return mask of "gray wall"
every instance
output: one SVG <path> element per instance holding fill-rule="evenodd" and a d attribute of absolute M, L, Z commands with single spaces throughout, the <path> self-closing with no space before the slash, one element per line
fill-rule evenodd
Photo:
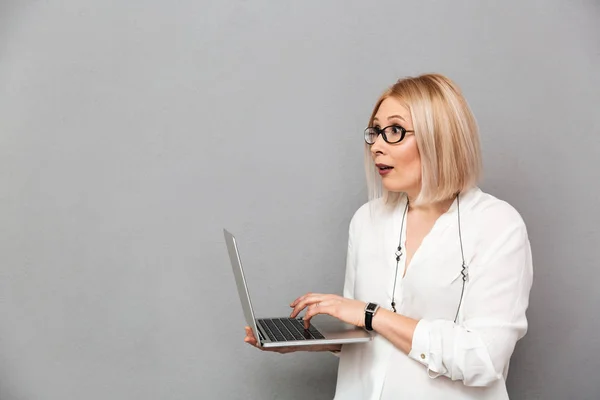
<path fill-rule="evenodd" d="M 461 84 L 480 123 L 486 163 L 484 189 L 514 204 L 529 226 L 535 264 L 535 281 L 531 296 L 529 335 L 517 346 L 508 383 L 513 399 L 600 399 L 598 256 L 600 120 L 594 113 L 600 104 L 600 6 L 595 1 L 408 1 L 149 1 L 83 0 L 29 1 L 0 1 L 0 400 L 75 399 L 329 399 L 333 395 L 337 359 L 329 354 L 264 355 L 243 344 L 243 320 L 220 229 L 228 226 L 238 237 L 256 307 L 261 314 L 286 314 L 288 301 L 307 291 L 341 291 L 348 223 L 353 211 L 366 200 L 362 166 L 362 131 L 375 98 L 400 76 L 438 70 Z M 211 337 L 210 322 L 219 319 L 222 331 Z"/>

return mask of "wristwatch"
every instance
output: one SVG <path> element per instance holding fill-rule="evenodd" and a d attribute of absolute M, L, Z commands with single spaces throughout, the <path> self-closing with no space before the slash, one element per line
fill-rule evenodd
<path fill-rule="evenodd" d="M 372 319 L 375 314 L 379 308 L 380 307 L 378 304 L 374 303 L 368 303 L 365 308 L 365 326 L 366 330 L 371 331 L 373 330 L 372 325 Z"/>

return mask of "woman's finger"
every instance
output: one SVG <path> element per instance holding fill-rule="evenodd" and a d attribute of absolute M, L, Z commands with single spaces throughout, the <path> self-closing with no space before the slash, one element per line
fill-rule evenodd
<path fill-rule="evenodd" d="M 320 314 L 325 314 L 332 315 L 332 300 L 326 300 L 324 301 L 315 303 L 309 306 L 308 307 L 303 319 L 305 329 L 308 329 L 310 326 L 310 321 L 315 315 Z"/>
<path fill-rule="evenodd" d="M 297 315 L 306 307 L 316 303 L 321 302 L 325 300 L 327 295 L 317 294 L 313 294 L 308 296 L 296 303 L 290 315 L 291 318 L 296 318 Z"/>
<path fill-rule="evenodd" d="M 306 297 L 295 305 L 294 309 L 291 314 L 290 317 L 294 318 L 305 308 L 313 304 L 320 303 L 327 301 L 333 301 L 340 298 L 340 296 L 329 294 L 313 294 Z"/>
<path fill-rule="evenodd" d="M 250 338 L 255 339 L 253 331 L 250 327 L 246 326 L 245 328 L 246 336 Z"/>
<path fill-rule="evenodd" d="M 314 295 L 314 293 L 310 292 L 299 297 L 293 301 L 290 305 L 290 307 L 294 307 L 300 302 L 304 300 L 308 297 Z"/>
<path fill-rule="evenodd" d="M 246 335 L 246 336 L 244 339 L 245 342 L 255 347 L 260 347 L 257 345 L 257 341 L 251 328 L 249 327 L 245 327 Z"/>

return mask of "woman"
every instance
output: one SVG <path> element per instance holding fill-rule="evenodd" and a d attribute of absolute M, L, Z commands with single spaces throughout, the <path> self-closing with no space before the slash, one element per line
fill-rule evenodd
<path fill-rule="evenodd" d="M 505 385 L 510 359 L 516 343 L 527 331 L 526 312 L 532 280 L 532 264 L 530 246 L 525 225 L 517 211 L 508 204 L 482 191 L 476 186 L 481 168 L 481 156 L 476 122 L 458 87 L 445 76 L 430 74 L 400 80 L 385 92 L 377 102 L 365 131 L 366 167 L 372 200 L 357 211 L 350 223 L 346 275 L 343 295 L 309 293 L 291 302 L 293 318 L 306 308 L 305 324 L 316 314 L 328 314 L 345 322 L 373 330 L 374 338 L 371 342 L 333 347 L 321 346 L 303 350 L 339 352 L 340 361 L 335 399 L 508 399 Z M 252 331 L 247 327 L 245 341 L 256 346 Z M 298 351 L 302 348 L 286 348 L 279 352 Z"/>

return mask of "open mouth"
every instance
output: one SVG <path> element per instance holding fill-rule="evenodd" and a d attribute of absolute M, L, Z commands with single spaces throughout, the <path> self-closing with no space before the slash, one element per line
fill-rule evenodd
<path fill-rule="evenodd" d="M 393 169 L 393 167 L 383 164 L 376 164 L 376 167 L 381 171 L 383 171 Z"/>

